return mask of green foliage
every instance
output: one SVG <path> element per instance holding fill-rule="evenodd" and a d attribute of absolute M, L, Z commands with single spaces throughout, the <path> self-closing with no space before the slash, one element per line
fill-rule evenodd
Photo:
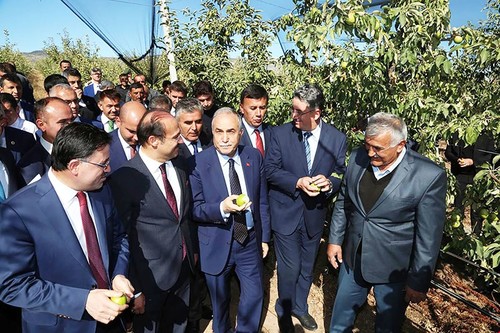
<path fill-rule="evenodd" d="M 26 57 L 23 56 L 21 52 L 17 51 L 15 48 L 15 44 L 11 43 L 9 38 L 9 34 L 7 30 L 4 30 L 5 43 L 0 46 L 0 62 L 10 62 L 15 63 L 16 67 L 18 71 L 23 73 L 26 75 L 30 75 L 34 69 Z"/>

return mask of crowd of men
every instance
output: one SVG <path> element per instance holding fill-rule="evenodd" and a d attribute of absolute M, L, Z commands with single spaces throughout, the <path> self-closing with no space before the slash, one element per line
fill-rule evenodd
<path fill-rule="evenodd" d="M 351 332 L 359 308 L 364 304 L 370 287 L 374 289 L 377 306 L 376 332 L 400 332 L 408 302 L 419 302 L 425 299 L 437 258 L 445 216 L 446 175 L 440 167 L 407 147 L 407 128 L 401 117 L 379 112 L 367 120 L 364 146 L 353 151 L 346 166 L 347 136 L 322 119 L 326 101 L 319 85 L 304 84 L 291 97 L 290 123 L 272 127 L 264 121 L 270 98 L 264 87 L 251 83 L 241 92 L 239 110 L 217 106 L 212 85 L 207 80 L 195 83 L 190 98 L 188 88 L 182 81 L 168 82 L 160 93 L 147 84 L 145 75 L 120 75 L 118 84 L 103 80 L 100 68 L 90 70 L 91 81 L 83 88 L 81 73 L 66 60 L 60 62 L 61 73 L 48 76 L 43 83 L 48 96 L 35 102 L 26 79 L 9 64 L 0 64 L 0 280 L 0 323 L 11 332 L 200 332 L 200 318 L 211 316 L 213 332 L 259 332 L 262 324 L 264 295 L 263 262 L 273 241 L 277 264 L 278 296 L 275 306 L 280 332 L 295 332 L 292 316 L 307 330 L 317 330 L 317 319 L 310 315 L 307 301 L 313 278 L 313 272 L 331 198 L 338 194 L 330 225 L 327 255 L 332 265 L 340 270 L 339 283 L 329 332 Z M 239 282 L 240 292 L 235 326 L 230 318 L 231 280 L 235 274 Z M 127 302 L 116 301 L 124 294 Z"/>

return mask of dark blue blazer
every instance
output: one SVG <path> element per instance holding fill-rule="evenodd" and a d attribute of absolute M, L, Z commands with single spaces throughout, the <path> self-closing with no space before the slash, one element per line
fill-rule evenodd
<path fill-rule="evenodd" d="M 38 175 L 43 176 L 49 169 L 51 165 L 51 156 L 39 141 L 21 158 L 22 159 L 18 162 L 17 166 L 26 184 L 28 184 Z"/>
<path fill-rule="evenodd" d="M 193 218 L 198 223 L 198 235 L 200 247 L 200 261 L 202 271 L 212 275 L 217 275 L 224 269 L 231 250 L 233 227 L 232 217 L 226 222 L 221 215 L 220 208 L 220 203 L 229 196 L 225 182 L 222 169 L 214 146 L 212 146 L 196 155 L 196 167 L 190 177 L 191 186 L 193 195 Z M 241 160 L 248 195 L 252 204 L 251 208 L 254 220 L 257 243 L 260 249 L 262 242 L 270 242 L 270 222 L 267 195 L 267 187 L 264 172 L 263 160 L 259 151 L 251 147 L 239 146 L 238 149 Z"/>
<path fill-rule="evenodd" d="M 20 100 L 20 104 L 23 109 L 25 116 L 25 120 L 35 123 L 34 105 L 25 101 L 26 100 Z"/>
<path fill-rule="evenodd" d="M 93 98 L 94 96 L 95 98 L 94 86 L 93 82 L 92 84 L 88 85 L 83 88 L 83 95 L 85 95 Z"/>
<path fill-rule="evenodd" d="M 9 187 L 8 192 L 10 196 L 23 186 L 25 186 L 25 182 L 19 173 L 14 160 L 13 156 L 9 150 L 5 148 L 0 147 L 0 160 L 6 168 L 9 180 Z"/>
<path fill-rule="evenodd" d="M 23 332 L 44 332 L 48 333 L 69 332 L 96 333 L 96 322 L 85 310 L 89 291 L 95 288 L 97 283 L 93 275 L 89 264 L 60 201 L 51 183 L 47 174 L 38 181 L 20 190 L 0 205 L 0 233 L 2 237 L 0 244 L 0 257 L 2 261 L 0 268 L 0 300 L 14 306 L 22 307 Z M 102 257 L 110 282 L 118 274 L 126 275 L 128 268 L 128 242 L 121 222 L 116 213 L 109 188 L 105 186 L 100 190 L 88 193 L 93 211 Z"/>
<path fill-rule="evenodd" d="M 272 126 L 267 124 L 262 124 L 263 134 L 264 132 L 264 137 L 265 145 L 264 143 L 265 151 L 268 149 L 271 138 L 271 132 Z M 240 145 L 245 145 L 252 146 L 251 137 L 250 139 L 250 134 L 247 132 L 246 127 L 243 127 L 243 134 L 240 143 Z"/>
<path fill-rule="evenodd" d="M 312 236 L 322 232 L 327 210 L 329 193 L 323 192 L 315 197 L 310 197 L 302 191 L 296 188 L 298 179 L 308 175 L 308 170 L 303 141 L 302 131 L 298 130 L 291 122 L 272 129 L 271 141 L 267 148 L 265 164 L 265 169 L 269 185 L 269 201 L 272 219 L 272 229 L 280 234 L 289 235 L 295 231 L 301 219 L 303 218 L 309 235 Z M 320 137 L 311 172 L 312 176 L 322 174 L 332 182 L 333 190 L 330 194 L 339 191 L 341 179 L 333 174 L 343 174 L 345 170 L 345 161 L 347 145 L 345 135 L 332 126 L 323 122 Z"/>
<path fill-rule="evenodd" d="M 120 167 L 128 160 L 124 151 L 118 135 L 118 129 L 117 129 L 110 133 L 112 140 L 110 146 L 110 172 L 112 172 L 116 170 Z"/>
<path fill-rule="evenodd" d="M 8 127 L 4 127 L 6 143 L 6 148 L 10 150 L 17 164 L 19 162 L 23 155 L 27 153 L 36 143 L 36 142 L 32 134 L 22 130 L 16 128 Z"/>
<path fill-rule="evenodd" d="M 101 120 L 101 114 L 99 114 L 96 119 L 91 121 L 91 124 L 98 128 L 103 129 L 104 131 L 104 126 Z"/>

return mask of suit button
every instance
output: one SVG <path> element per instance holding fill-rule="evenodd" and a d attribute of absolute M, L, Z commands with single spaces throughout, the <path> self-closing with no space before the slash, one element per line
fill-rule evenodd
<path fill-rule="evenodd" d="M 363 237 L 362 236 L 359 232 L 358 237 L 359 238 Z"/>
<path fill-rule="evenodd" d="M 91 285 L 91 287 L 92 291 L 93 289 L 97 289 L 98 285 L 97 287 L 97 284 L 95 284 Z"/>

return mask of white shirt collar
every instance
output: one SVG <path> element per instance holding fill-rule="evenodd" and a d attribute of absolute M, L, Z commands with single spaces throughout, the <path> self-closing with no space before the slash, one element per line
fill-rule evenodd
<path fill-rule="evenodd" d="M 54 144 L 50 143 L 42 137 L 40 137 L 40 142 L 43 148 L 50 154 L 51 154 L 53 146 L 53 145 Z"/>
<path fill-rule="evenodd" d="M 247 123 L 247 121 L 243 118 L 242 117 L 242 122 L 247 132 L 250 136 L 253 134 L 256 129 L 257 129 L 261 134 L 263 130 L 262 127 L 262 123 L 260 126 L 256 128 Z"/>
<path fill-rule="evenodd" d="M 223 166 L 228 163 L 229 159 L 233 159 L 234 160 L 236 164 L 241 165 L 241 160 L 237 149 L 236 152 L 234 156 L 232 157 L 230 157 L 226 155 L 220 154 L 217 150 L 217 154 L 220 164 Z"/>
<path fill-rule="evenodd" d="M 48 172 L 48 177 L 53 186 L 56 193 L 63 206 L 66 207 L 69 205 L 70 201 L 72 201 L 78 192 L 78 191 L 75 190 L 71 188 L 59 180 L 54 173 L 52 168 L 50 168 Z"/>
<path fill-rule="evenodd" d="M 314 130 L 310 131 L 302 131 L 302 135 L 303 134 L 306 132 L 310 132 L 314 138 L 315 137 L 318 141 L 321 131 L 322 126 L 322 122 L 320 119 L 320 121 Z"/>

